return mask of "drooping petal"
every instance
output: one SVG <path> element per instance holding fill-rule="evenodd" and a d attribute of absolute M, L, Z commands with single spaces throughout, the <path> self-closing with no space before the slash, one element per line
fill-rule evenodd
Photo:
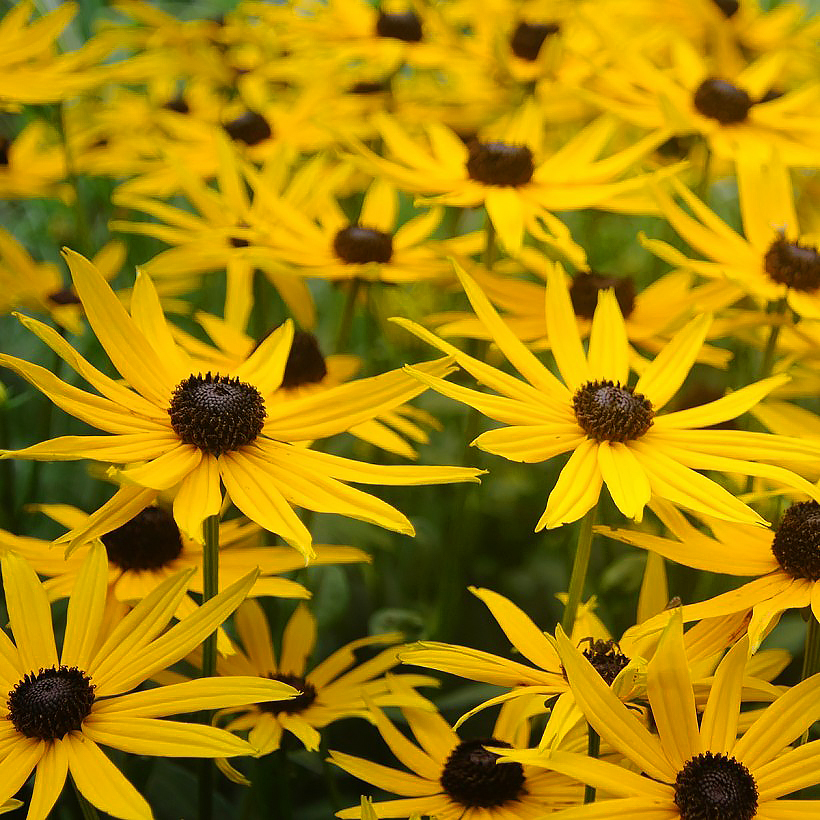
<path fill-rule="evenodd" d="M 618 509 L 627 517 L 639 522 L 642 518 L 644 508 L 651 498 L 651 486 L 644 470 L 627 445 L 617 442 L 601 441 L 598 447 L 598 464 L 603 479 Z"/>
<path fill-rule="evenodd" d="M 45 750 L 37 765 L 35 781 L 28 812 L 27 820 L 46 820 L 62 790 L 68 773 L 68 755 L 66 745 L 61 739 L 45 744 Z"/>
<path fill-rule="evenodd" d="M 204 520 L 210 516 L 219 514 L 222 503 L 222 496 L 220 486 L 220 474 L 217 457 L 204 452 L 198 466 L 184 477 L 175 495 L 173 505 L 174 520 L 182 533 L 195 541 L 202 543 L 203 539 L 202 526 Z"/>
<path fill-rule="evenodd" d="M 555 486 L 549 496 L 546 509 L 536 527 L 536 531 L 546 528 L 553 528 L 579 519 L 597 503 L 603 481 L 597 458 L 598 442 L 587 438 L 575 450 L 561 472 Z"/>
<path fill-rule="evenodd" d="M 340 752 L 330 751 L 330 760 L 345 771 L 364 781 L 390 793 L 405 796 L 429 796 L 436 786 L 429 781 L 417 775 L 404 772 L 351 755 Z"/>

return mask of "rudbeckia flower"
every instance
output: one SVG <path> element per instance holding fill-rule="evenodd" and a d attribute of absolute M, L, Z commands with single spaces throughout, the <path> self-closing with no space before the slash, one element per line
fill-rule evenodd
<path fill-rule="evenodd" d="M 280 682 L 251 677 L 209 678 L 135 692 L 140 683 L 185 656 L 237 607 L 253 582 L 253 572 L 167 631 L 162 631 L 185 589 L 185 572 L 168 579 L 114 626 L 104 619 L 107 578 L 105 549 L 95 544 L 86 557 L 69 602 L 63 649 L 58 656 L 46 591 L 25 560 L 7 551 L 2 558 L 3 580 L 10 623 L 16 645 L 0 630 L 0 680 L 9 697 L 0 719 L 0 804 L 17 792 L 36 768 L 36 773 L 28 820 L 46 820 L 69 774 L 87 801 L 113 816 L 127 820 L 150 820 L 152 813 L 148 804 L 99 747 L 106 746 L 142 756 L 219 757 L 255 753 L 250 745 L 225 731 L 209 726 L 156 719 L 165 716 L 247 703 L 266 698 L 292 698 L 294 690 Z"/>
<path fill-rule="evenodd" d="M 316 336 L 307 330 L 297 330 L 294 335 L 280 387 L 271 397 L 271 401 L 284 402 L 327 391 L 343 383 L 351 381 L 363 363 L 357 355 L 335 354 L 324 356 Z M 438 428 L 439 424 L 432 415 L 409 404 L 403 404 L 391 409 L 386 409 L 373 418 L 350 427 L 346 432 L 360 439 L 392 453 L 414 460 L 419 457 L 413 445 L 428 443 L 429 437 L 423 426 Z M 210 314 L 198 313 L 195 318 L 217 347 L 208 345 L 176 328 L 171 329 L 178 342 L 207 369 L 221 370 L 236 367 L 252 353 L 256 343 L 254 339 L 229 322 Z"/>
<path fill-rule="evenodd" d="M 645 505 L 655 497 L 727 520 L 764 524 L 764 519 L 719 484 L 697 472 L 698 468 L 765 477 L 818 498 L 818 489 L 794 472 L 759 461 L 814 461 L 817 457 L 817 444 L 799 439 L 738 431 L 698 429 L 739 416 L 786 379 L 781 376 L 760 381 L 705 405 L 666 414 L 659 413 L 681 387 L 704 341 L 712 318 L 703 315 L 687 323 L 645 368 L 633 388 L 629 383 L 629 350 L 624 321 L 613 291 L 602 292 L 592 323 L 588 353 L 584 351 L 562 268 L 550 265 L 547 275 L 546 319 L 549 342 L 563 380 L 558 380 L 506 326 L 474 281 L 462 272 L 458 272 L 474 310 L 503 354 L 524 378 L 525 382 L 468 356 L 416 324 L 398 318 L 393 321 L 452 356 L 465 370 L 500 395 L 490 395 L 418 373 L 418 377 L 439 392 L 479 410 L 485 415 L 509 426 L 481 434 L 472 444 L 510 460 L 530 463 L 544 461 L 562 453 L 573 452 L 555 484 L 536 530 L 555 527 L 579 519 L 597 503 L 604 482 L 621 513 L 640 521 Z"/>
<path fill-rule="evenodd" d="M 754 579 L 736 589 L 704 601 L 684 606 L 682 610 L 685 621 L 727 616 L 753 610 L 748 630 L 753 649 L 757 647 L 785 610 L 811 607 L 815 618 L 820 621 L 820 534 L 820 505 L 815 501 L 803 501 L 789 506 L 775 530 L 701 517 L 712 531 L 711 535 L 695 527 L 679 512 L 665 504 L 659 504 L 655 510 L 673 537 L 666 537 L 620 528 L 598 528 L 599 532 L 620 541 L 655 552 L 675 562 L 701 570 Z"/>
<path fill-rule="evenodd" d="M 503 596 L 490 590 L 469 588 L 487 606 L 520 658 L 515 660 L 463 646 L 426 641 L 413 644 L 401 652 L 401 659 L 405 663 L 454 674 L 466 679 L 504 687 L 509 690 L 468 711 L 457 722 L 456 727 L 483 709 L 523 697 L 542 697 L 542 702 L 553 695 L 561 695 L 552 710 L 560 709 L 569 719 L 573 711 L 578 716 L 560 658 L 549 638 L 520 608 Z M 654 654 L 658 633 L 668 619 L 668 612 L 626 631 L 620 641 L 615 641 L 594 612 L 594 600 L 581 606 L 573 628 L 572 642 L 622 701 L 634 701 L 645 695 L 644 677 L 646 661 Z M 697 679 L 697 701 L 702 705 L 708 681 L 720 656 L 736 634 L 745 628 L 747 620 L 745 610 L 736 610 L 728 617 L 705 620 L 688 630 L 684 638 L 689 667 Z M 789 653 L 775 652 L 751 659 L 748 665 L 744 700 L 772 700 L 779 691 L 767 682 L 790 661 Z"/>
<path fill-rule="evenodd" d="M 100 537 L 108 557 L 108 583 L 114 598 L 121 602 L 132 603 L 143 599 L 163 580 L 184 570 L 193 570 L 186 585 L 187 593 L 180 601 L 176 614 L 181 617 L 196 609 L 196 604 L 189 592 L 202 593 L 203 546 L 180 532 L 170 512 L 160 506 L 149 506 L 125 523 Z M 294 598 L 309 598 L 311 593 L 301 584 L 279 575 L 303 568 L 305 562 L 289 547 L 263 545 L 259 537 L 259 528 L 241 518 L 219 523 L 219 588 L 226 588 L 255 568 L 260 571 L 249 595 Z M 38 573 L 46 578 L 44 585 L 51 601 L 69 595 L 74 588 L 86 555 L 91 548 L 90 540 L 79 546 L 66 557 L 47 540 L 13 535 L 0 529 L 0 546 L 23 556 Z M 315 545 L 312 566 L 370 561 L 366 553 L 349 546 Z M 69 529 L 83 529 L 90 516 L 71 505 L 44 504 L 27 507 L 42 512 Z"/>
<path fill-rule="evenodd" d="M 292 733 L 308 750 L 315 751 L 319 748 L 320 730 L 334 722 L 349 717 L 370 718 L 367 702 L 382 706 L 414 706 L 426 708 L 428 703 L 412 687 L 437 684 L 434 679 L 422 675 L 406 674 L 397 676 L 403 686 L 393 689 L 384 674 L 399 663 L 397 647 L 390 646 L 368 659 L 356 665 L 356 650 L 399 643 L 403 637 L 401 633 L 389 633 L 362 638 L 347 644 L 310 668 L 308 662 L 316 644 L 317 629 L 316 620 L 304 604 L 299 604 L 286 624 L 277 657 L 267 619 L 259 603 L 250 598 L 242 604 L 235 614 L 235 625 L 240 644 L 233 643 L 231 655 L 217 658 L 217 673 L 227 676 L 257 676 L 279 681 L 295 688 L 300 693 L 296 698 L 264 700 L 246 707 L 224 709 L 215 718 L 231 732 L 248 731 L 248 742 L 263 756 L 279 748 L 284 732 Z"/>
<path fill-rule="evenodd" d="M 529 742 L 530 728 L 529 718 L 540 711 L 539 698 L 523 699 L 502 708 L 489 737 L 462 740 L 438 713 L 423 709 L 406 707 L 402 711 L 417 741 L 415 744 L 397 729 L 380 709 L 373 707 L 373 721 L 394 755 L 410 772 L 392 768 L 341 752 L 331 751 L 330 761 L 362 780 L 390 793 L 400 795 L 399 799 L 374 803 L 373 807 L 379 818 L 410 818 L 417 815 L 445 820 L 535 820 L 559 807 L 577 803 L 581 795 L 580 788 L 565 777 L 526 765 L 497 763 L 501 754 L 489 751 L 486 747 L 510 749 L 523 747 Z M 361 807 L 354 807 L 336 813 L 338 818 L 363 818 Z"/>
<path fill-rule="evenodd" d="M 681 237 L 705 259 L 692 259 L 663 241 L 646 239 L 644 245 L 667 262 L 713 280 L 731 297 L 738 298 L 747 294 L 762 302 L 772 302 L 784 299 L 790 308 L 805 318 L 820 319 L 820 233 L 803 231 L 797 216 L 791 179 L 788 170 L 775 152 L 764 157 L 740 158 L 736 166 L 743 236 L 734 230 L 683 185 L 674 181 L 672 185 L 685 204 L 691 209 L 691 216 L 664 192 L 656 191 L 659 205 L 664 216 Z"/>
<path fill-rule="evenodd" d="M 174 342 L 149 277 L 138 275 L 129 315 L 99 273 L 80 255 L 66 250 L 74 283 L 93 331 L 128 386 L 103 375 L 46 325 L 23 317 L 21 321 L 48 344 L 103 395 L 88 393 L 62 382 L 45 369 L 4 354 L 0 362 L 22 375 L 68 412 L 112 435 L 106 436 L 65 436 L 15 451 L 0 451 L 0 456 L 53 460 L 89 459 L 118 464 L 135 464 L 121 473 L 127 482 L 154 493 L 174 488 L 174 518 L 183 533 L 200 541 L 203 521 L 222 509 L 222 482 L 234 504 L 261 527 L 278 534 L 308 557 L 312 556 L 311 535 L 290 505 L 349 515 L 408 534 L 414 530 L 404 515 L 379 499 L 348 486 L 346 482 L 414 484 L 475 480 L 481 471 L 463 468 L 371 465 L 299 447 L 294 442 L 326 437 L 373 416 L 383 404 L 417 395 L 400 371 L 338 388 L 333 402 L 324 395 L 276 405 L 267 399 L 280 385 L 294 330 L 289 322 L 270 335 L 246 361 L 229 373 L 195 372 L 186 353 Z M 154 500 L 148 495 L 138 496 L 140 505 L 117 523 L 123 523 Z M 115 507 L 126 495 L 134 502 L 133 488 L 125 487 L 111 505 Z M 440 372 L 446 362 L 421 366 Z"/>
<path fill-rule="evenodd" d="M 809 817 L 820 810 L 819 800 L 780 800 L 819 781 L 820 742 L 789 749 L 789 745 L 819 718 L 820 674 L 802 681 L 767 707 L 738 740 L 743 672 L 749 652 L 748 638 L 742 638 L 721 661 L 702 717 L 699 723 L 683 647 L 680 617 L 670 622 L 647 669 L 647 691 L 658 734 L 651 734 L 611 691 L 561 632 L 557 644 L 570 683 L 590 725 L 609 744 L 632 764 L 629 768 L 567 752 L 556 751 L 546 754 L 536 751 L 505 753 L 501 760 L 515 760 L 524 764 L 539 765 L 582 781 L 606 792 L 609 798 L 556 813 L 555 820 L 582 820 L 586 818 L 639 817 L 660 820 L 697 820 L 720 817 L 741 820 Z"/>
<path fill-rule="evenodd" d="M 634 278 L 629 275 L 613 275 L 608 272 L 591 269 L 581 248 L 577 269 L 569 278 L 568 285 L 572 306 L 583 338 L 588 338 L 600 291 L 612 288 L 624 319 L 628 340 L 636 349 L 657 353 L 669 339 L 697 311 L 715 311 L 734 301 L 734 294 L 727 294 L 721 283 L 694 284 L 691 271 L 677 270 L 660 277 L 641 290 L 637 290 Z M 470 269 L 470 274 L 495 306 L 501 310 L 504 321 L 515 335 L 534 350 L 549 349 L 544 308 L 544 277 L 550 263 L 546 256 L 534 248 L 526 247 L 517 260 L 503 260 L 488 271 L 477 265 Z M 489 338 L 487 328 L 474 313 L 453 311 L 430 316 L 429 324 L 445 337 Z M 724 368 L 728 365 L 731 354 L 724 349 L 705 344 L 698 355 L 697 361 Z M 522 268 L 539 280 L 534 282 L 521 276 Z"/>
<path fill-rule="evenodd" d="M 602 115 L 550 154 L 544 145 L 542 116 L 533 102 L 492 134 L 466 145 L 457 134 L 439 122 L 427 123 L 422 139 L 411 137 L 400 123 L 385 113 L 375 121 L 391 159 L 382 158 L 362 144 L 350 139 L 350 146 L 361 156 L 364 169 L 395 182 L 402 190 L 425 195 L 422 201 L 467 208 L 484 207 L 504 247 L 514 255 L 520 251 L 526 231 L 540 237 L 555 219 L 549 212 L 594 208 L 627 213 L 652 213 L 656 209 L 645 193 L 646 174 L 622 178 L 666 137 L 658 134 L 641 139 L 614 154 L 602 157 L 605 145 L 618 129 L 616 119 Z"/>

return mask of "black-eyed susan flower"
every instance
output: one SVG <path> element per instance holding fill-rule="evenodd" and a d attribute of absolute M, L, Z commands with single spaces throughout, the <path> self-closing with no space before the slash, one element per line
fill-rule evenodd
<path fill-rule="evenodd" d="M 438 122 L 428 123 L 421 138 L 412 137 L 396 119 L 384 114 L 376 122 L 390 158 L 382 158 L 360 143 L 350 141 L 366 168 L 398 184 L 404 190 L 426 196 L 424 201 L 466 208 L 484 207 L 504 247 L 515 255 L 521 250 L 525 231 L 538 236 L 551 233 L 550 224 L 556 219 L 549 212 L 596 208 L 629 213 L 649 213 L 655 211 L 645 192 L 646 175 L 629 175 L 638 162 L 665 138 L 659 135 L 641 139 L 614 154 L 603 156 L 605 146 L 617 129 L 616 121 L 608 116 L 598 118 L 551 153 L 544 143 L 543 117 L 534 103 L 526 103 L 518 116 L 466 145 L 453 131 Z"/>
<path fill-rule="evenodd" d="M 741 157 L 737 164 L 739 200 L 744 235 L 739 234 L 683 185 L 673 181 L 674 189 L 691 211 L 691 216 L 664 192 L 657 191 L 659 206 L 668 222 L 690 246 L 703 256 L 703 260 L 693 259 L 659 240 L 644 239 L 645 246 L 668 262 L 713 280 L 730 296 L 738 297 L 748 294 L 760 302 L 772 302 L 782 299 L 801 317 L 820 319 L 820 234 L 802 230 L 796 213 L 794 194 L 790 175 L 777 153 L 768 152 L 762 156 Z"/>
<path fill-rule="evenodd" d="M 338 720 L 350 717 L 371 718 L 367 702 L 380 706 L 415 706 L 428 709 L 428 702 L 415 692 L 414 686 L 436 685 L 436 681 L 426 676 L 407 674 L 397 676 L 402 686 L 392 686 L 385 674 L 399 663 L 397 645 L 403 638 L 402 633 L 388 633 L 361 638 L 345 645 L 311 667 L 309 661 L 316 644 L 318 624 L 308 607 L 300 603 L 288 621 L 277 653 L 265 613 L 255 600 L 249 599 L 242 604 L 235 614 L 235 624 L 239 642 L 231 645 L 232 653 L 217 659 L 217 673 L 227 676 L 258 676 L 288 684 L 300 692 L 296 698 L 261 701 L 246 707 L 224 709 L 215 718 L 230 731 L 248 731 L 248 742 L 263 756 L 279 748 L 284 733 L 290 732 L 309 750 L 315 751 L 319 748 L 320 730 Z M 385 645 L 389 646 L 361 663 L 356 663 L 356 651 Z"/>
<path fill-rule="evenodd" d="M 727 654 L 718 668 L 700 724 L 683 647 L 680 617 L 671 620 L 647 669 L 647 692 L 658 735 L 651 734 L 613 694 L 565 636 L 559 633 L 558 647 L 570 684 L 592 728 L 631 763 L 629 768 L 567 752 L 514 752 L 501 758 L 542 766 L 583 781 L 607 793 L 608 799 L 556 813 L 556 820 L 613 817 L 644 817 L 658 820 L 702 820 L 709 817 L 742 820 L 809 817 L 820 809 L 820 800 L 780 800 L 819 781 L 820 741 L 789 749 L 789 745 L 820 717 L 818 706 L 819 674 L 797 684 L 766 708 L 738 740 L 743 672 L 750 648 L 745 636 Z"/>
<path fill-rule="evenodd" d="M 162 717 L 222 706 L 234 706 L 267 697 L 293 697 L 293 690 L 283 683 L 254 677 L 209 678 L 135 692 L 141 683 L 187 654 L 236 608 L 253 582 L 253 572 L 163 634 L 163 630 L 185 590 L 186 572 L 167 579 L 115 625 L 104 619 L 107 579 L 106 551 L 98 544 L 88 552 L 69 603 L 62 653 L 57 653 L 47 594 L 30 565 L 13 553 L 5 552 L 2 558 L 4 589 L 14 643 L 0 631 L 0 679 L 8 697 L 0 719 L 0 804 L 17 792 L 36 768 L 36 774 L 28 817 L 32 820 L 45 820 L 63 788 L 68 773 L 87 801 L 113 816 L 130 820 L 149 820 L 152 816 L 148 804 L 99 747 L 105 746 L 136 754 L 157 756 L 218 757 L 255 753 L 253 748 L 239 738 L 212 726 L 157 720 Z"/>
<path fill-rule="evenodd" d="M 161 506 L 148 506 L 127 522 L 100 537 L 108 556 L 108 584 L 111 592 L 118 601 L 133 603 L 143 599 L 165 579 L 184 570 L 193 570 L 186 585 L 188 593 L 181 600 L 176 614 L 180 618 L 197 607 L 189 592 L 202 594 L 203 588 L 202 568 L 203 552 L 202 544 L 181 534 L 169 510 Z M 280 575 L 302 568 L 305 562 L 291 548 L 263 545 L 258 527 L 241 518 L 219 523 L 219 588 L 227 588 L 256 567 L 259 573 L 249 595 L 294 598 L 307 598 L 311 595 L 302 584 Z M 86 555 L 91 548 L 90 541 L 82 544 L 65 557 L 50 541 L 13 535 L 0 530 L 0 546 L 23 556 L 38 573 L 46 578 L 44 585 L 51 601 L 69 595 L 75 586 Z M 312 566 L 369 561 L 369 555 L 350 546 L 315 545 Z M 89 515 L 70 505 L 44 504 L 34 507 L 70 530 L 81 530 L 88 526 Z"/>
<path fill-rule="evenodd" d="M 437 712 L 424 709 L 404 707 L 402 711 L 417 741 L 413 743 L 377 708 L 373 707 L 373 719 L 383 738 L 395 756 L 410 772 L 392 768 L 341 752 L 332 751 L 330 760 L 341 768 L 362 780 L 399 797 L 395 800 L 375 802 L 373 807 L 379 818 L 410 818 L 415 815 L 435 817 L 439 820 L 534 820 L 560 807 L 575 804 L 581 795 L 577 786 L 563 776 L 538 770 L 528 765 L 498 763 L 500 755 L 486 748 L 524 748 L 529 741 L 531 717 L 542 709 L 537 698 L 523 699 L 503 706 L 489 737 L 462 739 Z M 361 807 L 355 807 L 336 813 L 339 818 L 362 818 Z"/>
<path fill-rule="evenodd" d="M 784 610 L 811 607 L 815 618 L 820 619 L 820 520 L 820 506 L 815 500 L 794 503 L 786 511 L 776 529 L 772 530 L 700 516 L 712 532 L 708 534 L 694 526 L 669 505 L 659 504 L 655 510 L 673 537 L 666 537 L 620 528 L 598 528 L 606 536 L 655 552 L 678 563 L 701 570 L 754 579 L 738 588 L 705 601 L 682 607 L 685 620 L 727 616 L 752 610 L 752 617 L 748 629 L 753 648 L 757 647 Z"/>
<path fill-rule="evenodd" d="M 62 408 L 111 436 L 66 436 L 0 455 L 45 460 L 89 459 L 116 464 L 137 464 L 123 471 L 123 479 L 151 493 L 174 489 L 174 517 L 182 532 L 199 540 L 204 519 L 219 512 L 222 504 L 221 482 L 235 505 L 259 525 L 282 536 L 307 556 L 311 555 L 311 535 L 290 505 L 350 515 L 409 534 L 414 531 L 408 520 L 385 502 L 348 486 L 346 482 L 418 484 L 477 479 L 479 471 L 463 468 L 371 465 L 314 451 L 293 443 L 334 434 L 373 416 L 385 401 L 390 404 L 417 394 L 400 371 L 336 388 L 335 401 L 318 396 L 270 406 L 267 398 L 280 386 L 292 339 L 293 327 L 288 322 L 262 342 L 247 360 L 229 373 L 198 372 L 183 349 L 174 342 L 149 277 L 137 276 L 129 315 L 99 273 L 82 256 L 66 250 L 76 289 L 94 332 L 128 386 L 112 380 L 91 365 L 50 328 L 34 320 L 22 318 L 23 323 L 48 344 L 102 394 L 89 394 L 60 381 L 45 369 L 4 354 L 0 361 L 33 383 Z M 154 499 L 123 488 L 135 506 L 115 526 L 125 522 Z M 447 363 L 432 363 L 435 372 Z"/>
<path fill-rule="evenodd" d="M 315 335 L 307 330 L 296 330 L 294 335 L 280 387 L 271 397 L 271 401 L 284 402 L 329 390 L 343 383 L 350 382 L 363 364 L 358 356 L 347 354 L 333 354 L 325 356 Z M 430 441 L 425 427 L 438 428 L 438 422 L 432 415 L 409 404 L 403 404 L 391 409 L 386 409 L 373 418 L 352 426 L 347 432 L 382 449 L 415 460 L 418 455 L 413 445 Z M 253 352 L 256 342 L 241 329 L 214 315 L 201 313 L 194 316 L 214 343 L 215 348 L 176 328 L 172 328 L 178 342 L 202 363 L 203 369 L 221 370 L 235 368 Z"/>
<path fill-rule="evenodd" d="M 473 715 L 487 707 L 524 697 L 561 695 L 554 708 L 563 710 L 569 720 L 574 701 L 560 658 L 549 638 L 525 613 L 510 600 L 490 590 L 471 588 L 472 592 L 486 604 L 520 658 L 515 660 L 463 646 L 425 641 L 412 645 L 401 652 L 402 662 L 453 674 L 470 680 L 501 686 L 509 690 L 472 709 L 459 719 L 456 727 Z M 646 661 L 654 654 L 658 633 L 668 620 L 668 613 L 660 615 L 648 625 L 640 624 L 626 631 L 620 641 L 615 641 L 594 612 L 594 599 L 581 606 L 573 628 L 572 641 L 621 700 L 634 701 L 646 694 L 643 679 Z M 698 702 L 702 705 L 709 678 L 725 648 L 747 624 L 745 610 L 736 610 L 728 617 L 703 621 L 688 630 L 684 638 L 689 666 L 697 680 Z M 750 661 L 747 696 L 751 700 L 772 700 L 779 692 L 766 682 L 789 661 L 788 653 L 766 657 L 773 672 L 755 667 Z M 752 681 L 762 676 L 767 680 Z"/>
<path fill-rule="evenodd" d="M 723 519 L 762 524 L 763 519 L 720 485 L 695 470 L 719 470 L 766 477 L 816 497 L 816 488 L 790 471 L 760 461 L 813 461 L 816 444 L 798 439 L 735 431 L 697 429 L 733 418 L 746 411 L 784 380 L 782 376 L 760 381 L 703 406 L 666 414 L 659 414 L 684 381 L 697 356 L 712 320 L 708 315 L 697 317 L 680 330 L 643 371 L 634 387 L 628 385 L 629 367 L 627 335 L 615 294 L 610 290 L 602 292 L 591 326 L 588 354 L 582 345 L 563 270 L 557 265 L 549 266 L 546 317 L 549 342 L 563 381 L 554 376 L 508 328 L 476 284 L 464 272 L 458 272 L 472 305 L 500 350 L 526 380 L 517 379 L 460 351 L 416 324 L 398 318 L 394 321 L 454 357 L 461 366 L 498 395 L 490 395 L 419 374 L 419 378 L 443 394 L 463 402 L 507 426 L 481 434 L 472 444 L 513 461 L 538 462 L 571 451 L 535 530 L 550 528 L 579 519 L 596 504 L 604 482 L 622 514 L 640 521 L 645 505 L 655 496 Z"/>

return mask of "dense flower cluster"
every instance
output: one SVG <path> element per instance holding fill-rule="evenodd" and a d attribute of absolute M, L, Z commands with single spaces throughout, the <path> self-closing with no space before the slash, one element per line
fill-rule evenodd
<path fill-rule="evenodd" d="M 483 820 L 636 817 L 658 820 L 786 820 L 820 813 L 820 533 L 820 207 L 820 15 L 798 3 L 754 0 L 484 0 L 296 0 L 278 3 L 206 0 L 175 14 L 164 0 L 57 4 L 53 11 L 19 0 L 0 18 L 0 339 L 0 558 L 5 608 L 0 629 L 0 813 L 26 808 L 29 820 L 78 811 L 136 820 L 159 816 Z M 487 635 L 468 590 L 488 608 L 506 640 Z M 214 758 L 201 764 L 144 758 Z"/>

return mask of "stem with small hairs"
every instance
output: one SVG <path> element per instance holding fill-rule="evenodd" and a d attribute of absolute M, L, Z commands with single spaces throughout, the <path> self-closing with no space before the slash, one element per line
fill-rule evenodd
<path fill-rule="evenodd" d="M 576 551 L 571 574 L 567 598 L 561 625 L 566 635 L 570 638 L 574 626 L 578 608 L 582 598 L 590 557 L 593 534 L 593 528 L 598 504 L 597 503 L 586 513 L 581 522 Z"/>

